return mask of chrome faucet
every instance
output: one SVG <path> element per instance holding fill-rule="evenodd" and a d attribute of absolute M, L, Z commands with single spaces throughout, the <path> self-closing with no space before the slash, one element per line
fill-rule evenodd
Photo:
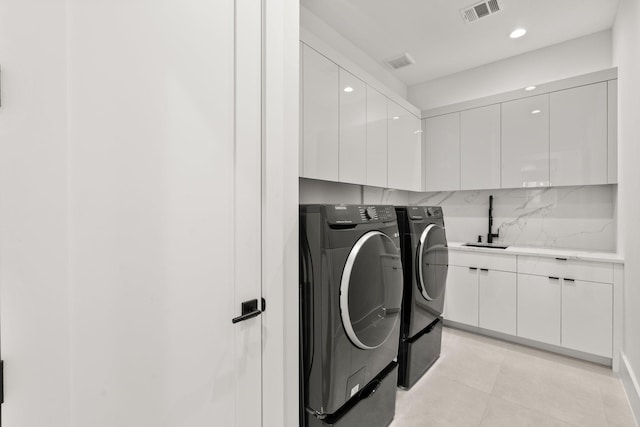
<path fill-rule="evenodd" d="M 491 194 L 489 197 L 488 225 L 488 228 L 487 243 L 492 244 L 494 236 L 495 238 L 499 237 L 499 229 L 497 233 L 492 233 L 492 228 L 493 222 L 492 211 L 493 197 Z"/>

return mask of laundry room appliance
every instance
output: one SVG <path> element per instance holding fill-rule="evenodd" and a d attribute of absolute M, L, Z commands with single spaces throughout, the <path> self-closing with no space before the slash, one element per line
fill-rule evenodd
<path fill-rule="evenodd" d="M 396 208 L 400 235 L 404 277 L 404 288 L 402 308 L 401 329 L 398 359 L 399 365 L 398 386 L 407 389 L 413 386 L 440 356 L 442 329 L 442 317 L 448 268 L 448 251 L 442 207 L 407 206 Z"/>
<path fill-rule="evenodd" d="M 300 205 L 300 212 L 300 412 L 300 426 L 330 426 L 368 427 L 389 425 L 394 417 L 397 379 L 397 360 L 403 281 L 399 234 L 394 206 L 336 205 Z"/>

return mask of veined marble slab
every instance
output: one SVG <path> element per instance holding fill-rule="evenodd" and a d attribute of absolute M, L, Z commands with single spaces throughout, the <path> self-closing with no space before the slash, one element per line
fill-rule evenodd
<path fill-rule="evenodd" d="M 428 205 L 443 206 L 447 236 L 450 241 L 467 242 L 475 242 L 480 234 L 485 243 L 488 230 L 489 195 L 493 195 L 493 232 L 498 232 L 499 236 L 493 243 L 512 246 L 557 248 L 612 252 L 616 251 L 616 217 L 615 213 L 617 186 L 613 185 L 535 188 L 419 193 L 409 193 L 409 204 L 414 205 Z"/>

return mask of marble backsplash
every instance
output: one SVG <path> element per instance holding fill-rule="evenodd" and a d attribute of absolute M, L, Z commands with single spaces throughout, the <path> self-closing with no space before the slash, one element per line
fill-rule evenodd
<path fill-rule="evenodd" d="M 508 245 L 550 247 L 608 251 L 616 251 L 616 208 L 617 186 L 611 185 L 594 186 L 558 187 L 531 189 L 514 189 L 423 193 L 409 193 L 409 203 L 413 205 L 438 205 L 443 207 L 448 240 L 460 242 L 476 241 L 479 234 L 485 242 L 488 231 L 488 219 L 489 195 L 493 195 L 493 231 L 499 233 L 499 237 L 493 241 Z"/>
<path fill-rule="evenodd" d="M 499 237 L 493 241 L 508 245 L 548 247 L 606 251 L 616 251 L 616 227 L 617 185 L 484 190 L 419 193 L 320 181 L 300 179 L 300 203 L 333 203 L 419 205 L 434 205 L 443 207 L 448 240 L 458 242 L 476 241 L 480 234 L 486 242 L 488 226 L 489 195 L 493 195 L 494 234 L 498 230 Z"/>

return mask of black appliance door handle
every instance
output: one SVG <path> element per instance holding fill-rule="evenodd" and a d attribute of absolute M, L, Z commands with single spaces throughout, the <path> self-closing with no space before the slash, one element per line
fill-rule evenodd
<path fill-rule="evenodd" d="M 265 311 L 266 305 L 264 298 L 262 298 L 262 309 L 258 309 L 258 300 L 256 299 L 251 300 L 243 302 L 241 306 L 242 308 L 242 314 L 239 316 L 232 319 L 233 324 L 255 317 L 259 315 L 264 311 Z"/>

